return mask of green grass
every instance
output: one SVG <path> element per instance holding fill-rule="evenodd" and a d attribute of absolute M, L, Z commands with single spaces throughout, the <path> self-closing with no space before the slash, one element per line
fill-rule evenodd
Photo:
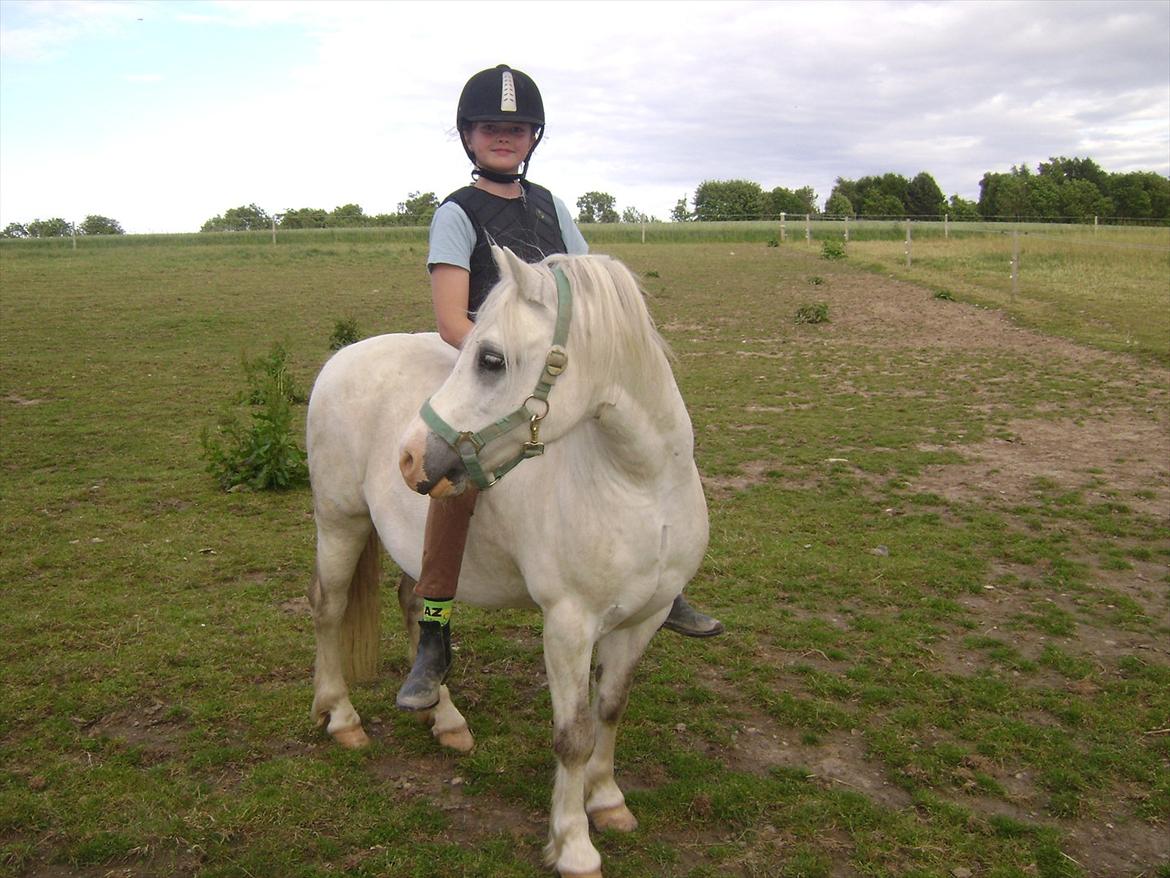
<path fill-rule="evenodd" d="M 608 876 L 946 875 L 1069 876 L 1154 874 L 1162 861 L 1121 863 L 1077 838 L 1108 821 L 1127 848 L 1152 859 L 1170 814 L 1170 640 L 1168 479 L 1155 447 L 1140 485 L 1118 453 L 1010 484 L 1011 494 L 946 491 L 936 483 L 1033 423 L 1052 419 L 1167 424 L 1165 352 L 1151 335 L 1134 357 L 1111 355 L 1117 325 L 1157 324 L 1142 278 L 1167 286 L 1158 264 L 1121 267 L 1107 320 L 1068 322 L 1089 295 L 1053 262 L 1052 308 L 1011 315 L 1098 348 L 936 344 L 928 321 L 971 306 L 932 298 L 935 280 L 915 274 L 917 311 L 893 328 L 863 309 L 876 300 L 907 301 L 906 293 L 857 267 L 888 258 L 851 240 L 848 260 L 827 262 L 800 240 L 768 248 L 776 227 L 765 224 L 760 238 L 639 244 L 586 233 L 643 277 L 695 424 L 697 461 L 708 482 L 712 543 L 689 594 L 727 623 L 728 634 L 708 642 L 658 636 L 644 658 L 619 740 L 618 776 L 643 827 L 632 836 L 595 835 Z M 170 236 L 0 245 L 0 539 L 0 660 L 5 668 L 0 713 L 0 874 L 239 876 L 539 875 L 553 760 L 537 615 L 457 610 L 454 691 L 479 741 L 467 758 L 437 753 L 427 733 L 392 705 L 406 662 L 391 597 L 386 600 L 384 677 L 354 694 L 376 742 L 364 753 L 339 752 L 308 722 L 313 636 L 302 598 L 314 557 L 309 492 L 224 494 L 204 468 L 199 435 L 241 389 L 241 365 L 283 345 L 294 384 L 309 388 L 341 319 L 374 333 L 431 329 L 422 240 L 401 230 L 333 234 Z M 813 276 L 832 323 L 795 324 Z M 983 235 L 939 245 L 976 259 Z M 989 297 L 954 285 L 956 299 Z"/>

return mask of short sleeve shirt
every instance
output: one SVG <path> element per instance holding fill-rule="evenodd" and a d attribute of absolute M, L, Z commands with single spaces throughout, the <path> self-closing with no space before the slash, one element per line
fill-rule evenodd
<path fill-rule="evenodd" d="M 430 227 L 429 238 L 428 271 L 436 264 L 450 264 L 470 271 L 470 258 L 476 242 L 476 233 L 471 221 L 461 207 L 453 202 L 446 202 L 437 209 Z M 588 245 L 562 200 L 553 195 L 559 226 L 568 254 L 583 255 L 589 252 Z"/>

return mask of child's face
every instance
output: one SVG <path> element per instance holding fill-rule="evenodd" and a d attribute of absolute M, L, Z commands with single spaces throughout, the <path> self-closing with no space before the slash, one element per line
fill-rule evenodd
<path fill-rule="evenodd" d="M 486 122 L 477 122 L 472 125 L 470 133 L 466 135 L 468 145 L 476 158 L 476 163 L 479 167 L 499 173 L 511 174 L 517 172 L 533 144 L 533 126 L 526 123 Z"/>

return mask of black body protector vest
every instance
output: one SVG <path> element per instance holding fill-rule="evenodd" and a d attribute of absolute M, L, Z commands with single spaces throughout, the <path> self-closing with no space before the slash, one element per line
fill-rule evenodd
<path fill-rule="evenodd" d="M 471 221 L 476 233 L 476 242 L 470 258 L 469 317 L 473 320 L 499 278 L 498 271 L 490 252 L 490 244 L 509 248 L 521 259 L 529 263 L 539 262 L 548 255 L 568 252 L 561 231 L 552 194 L 542 187 L 523 180 L 524 197 L 512 199 L 502 198 L 470 185 L 451 193 L 442 203 L 452 201 L 462 208 Z"/>

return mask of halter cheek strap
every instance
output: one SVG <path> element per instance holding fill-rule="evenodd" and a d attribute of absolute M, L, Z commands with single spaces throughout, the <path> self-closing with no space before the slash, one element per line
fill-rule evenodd
<path fill-rule="evenodd" d="M 568 279 L 560 268 L 553 270 L 557 286 L 558 306 L 552 346 L 546 355 L 544 367 L 533 391 L 516 410 L 477 432 L 455 430 L 435 412 L 428 399 L 420 409 L 420 415 L 429 428 L 449 445 L 460 457 L 472 483 L 481 490 L 489 488 L 523 460 L 543 454 L 545 445 L 539 441 L 539 425 L 549 412 L 548 397 L 557 378 L 567 368 L 568 356 L 565 350 L 572 316 L 572 294 Z M 528 424 L 530 437 L 518 454 L 493 470 L 486 471 L 478 456 L 487 445 L 524 423 Z"/>

